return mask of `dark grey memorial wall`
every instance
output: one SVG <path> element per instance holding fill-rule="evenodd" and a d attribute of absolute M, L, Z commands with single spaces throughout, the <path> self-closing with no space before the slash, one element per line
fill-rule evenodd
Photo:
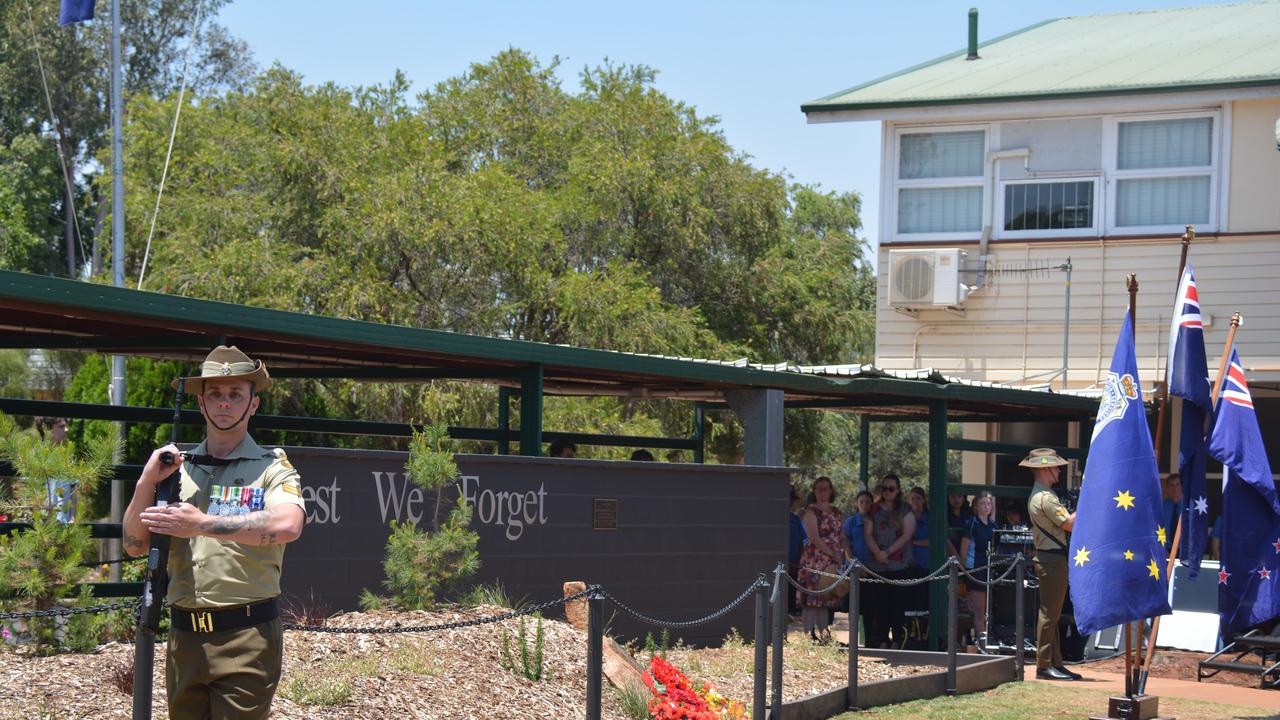
<path fill-rule="evenodd" d="M 783 468 L 531 458 L 516 456 L 457 455 L 462 487 L 474 509 L 472 525 L 479 534 L 480 572 L 475 582 L 501 581 L 512 595 L 540 602 L 562 596 L 562 583 L 571 579 L 601 584 L 616 598 L 644 614 L 670 620 L 696 619 L 720 608 L 786 556 L 789 470 Z M 382 594 L 382 563 L 390 520 L 410 520 L 429 526 L 433 499 L 414 486 L 403 473 L 406 453 L 300 448 L 285 449 L 302 476 L 308 523 L 302 537 L 286 549 L 283 594 L 321 602 L 337 609 L 355 609 L 363 588 Z M 694 644 L 718 641 L 734 626 L 747 638 L 752 635 L 753 609 L 751 601 L 710 625 L 672 634 Z M 618 612 L 609 623 L 616 638 L 643 637 L 649 628 Z"/>

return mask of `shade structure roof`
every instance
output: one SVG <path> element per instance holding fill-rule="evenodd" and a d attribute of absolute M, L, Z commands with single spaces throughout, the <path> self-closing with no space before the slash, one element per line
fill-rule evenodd
<path fill-rule="evenodd" d="M 978 60 L 967 60 L 967 49 L 958 50 L 907 69 L 842 90 L 801 106 L 806 113 L 1068 98 L 1280 86 L 1280 3 L 1270 1 L 1051 19 L 980 44 Z"/>
<path fill-rule="evenodd" d="M 1093 416 L 1096 399 L 1047 391 L 1010 388 L 946 377 L 932 371 L 893 372 L 857 365 L 806 367 L 645 355 L 471 335 L 282 311 L 115 287 L 10 271 L 0 271 L 0 348 L 65 349 L 182 360 L 197 364 L 215 344 L 231 344 L 264 361 L 275 377 L 350 378 L 377 381 L 467 380 L 517 386 L 529 368 L 540 368 L 545 394 L 667 398 L 720 402 L 733 390 L 778 389 L 789 406 L 853 410 L 874 415 L 920 415 L 941 399 L 953 416 L 1025 417 L 1075 419 Z"/>

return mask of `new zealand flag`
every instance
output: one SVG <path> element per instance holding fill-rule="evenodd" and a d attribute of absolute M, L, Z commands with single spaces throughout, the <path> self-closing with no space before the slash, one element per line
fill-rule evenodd
<path fill-rule="evenodd" d="M 1220 631 L 1224 637 L 1280 615 L 1280 504 L 1241 362 L 1236 350 L 1232 348 L 1229 368 L 1223 385 L 1208 449 L 1210 455 L 1222 462 L 1224 474 L 1221 561 L 1219 576 Z"/>

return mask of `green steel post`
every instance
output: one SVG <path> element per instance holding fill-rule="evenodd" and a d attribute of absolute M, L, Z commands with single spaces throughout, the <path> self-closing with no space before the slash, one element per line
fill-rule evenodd
<path fill-rule="evenodd" d="M 543 368 L 540 363 L 526 369 L 521 380 L 520 431 L 520 455 L 536 457 L 541 456 L 543 401 Z"/>
<path fill-rule="evenodd" d="M 859 480 L 863 489 L 870 490 L 869 481 L 869 465 L 870 447 L 869 436 L 870 420 L 865 414 L 860 419 L 859 462 Z"/>
<path fill-rule="evenodd" d="M 696 402 L 694 409 L 694 418 L 693 439 L 696 443 L 693 453 L 693 463 L 701 464 L 705 462 L 705 438 L 703 429 L 705 408 L 703 402 Z"/>
<path fill-rule="evenodd" d="M 498 389 L 498 405 L 497 422 L 499 430 L 505 432 L 510 430 L 510 388 L 501 385 Z M 507 440 L 504 438 L 497 443 L 497 455 L 508 455 L 510 449 Z"/>
<path fill-rule="evenodd" d="M 929 485 L 930 523 L 929 533 L 930 543 L 930 571 L 939 567 L 946 561 L 947 523 L 947 409 L 945 401 L 939 400 L 930 402 L 929 423 Z M 930 643 L 936 651 L 946 648 L 944 640 L 948 605 L 947 588 L 942 583 L 930 582 Z"/>

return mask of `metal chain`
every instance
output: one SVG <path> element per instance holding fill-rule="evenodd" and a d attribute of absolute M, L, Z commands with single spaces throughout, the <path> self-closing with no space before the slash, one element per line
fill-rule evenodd
<path fill-rule="evenodd" d="M 64 616 L 111 611 L 115 610 L 136 608 L 140 603 L 140 599 L 134 599 L 109 604 L 85 607 L 59 607 L 46 610 L 40 610 L 20 612 L 0 612 L 0 620 L 27 619 L 31 618 Z"/>
<path fill-rule="evenodd" d="M 673 629 L 680 629 L 694 627 L 711 622 L 723 616 L 743 603 L 755 591 L 761 587 L 768 587 L 768 583 L 758 578 L 735 599 L 731 603 L 709 615 L 698 619 L 680 622 L 666 621 L 650 617 L 642 614 L 613 597 L 607 590 L 603 590 L 604 596 L 610 600 L 620 609 L 637 619 L 651 625 Z"/>
<path fill-rule="evenodd" d="M 977 579 L 970 571 L 961 566 L 962 573 L 973 583 L 984 586 L 988 586 L 1005 583 L 1016 570 L 1016 564 L 1012 561 L 1008 561 L 1009 565 L 1000 576 L 994 579 L 989 579 L 985 581 Z M 992 569 L 998 563 L 992 563 L 981 568 L 976 568 L 971 572 L 988 571 L 988 578 Z"/>
<path fill-rule="evenodd" d="M 81 567 L 97 567 L 101 565 L 120 564 L 129 562 L 146 560 L 146 555 L 135 557 L 127 557 L 116 559 L 108 559 L 96 561 L 83 562 L 78 565 Z"/>
<path fill-rule="evenodd" d="M 391 634 L 439 631 L 479 626 L 534 614 L 587 596 L 595 590 L 600 590 L 599 586 L 591 586 L 581 592 L 518 610 L 492 616 L 432 625 L 401 627 L 375 628 L 369 627 L 336 627 L 305 625 L 293 623 L 283 623 L 283 629 L 311 632 L 342 634 Z"/>
<path fill-rule="evenodd" d="M 786 576 L 790 584 L 796 589 L 802 592 L 812 595 L 820 595 L 829 592 L 841 583 L 849 580 L 853 570 L 857 567 L 854 565 L 849 565 L 844 574 L 833 574 L 817 570 L 808 570 L 813 574 L 834 578 L 836 578 L 832 583 L 825 588 L 821 589 L 813 590 L 806 588 L 800 584 L 788 574 Z"/>

